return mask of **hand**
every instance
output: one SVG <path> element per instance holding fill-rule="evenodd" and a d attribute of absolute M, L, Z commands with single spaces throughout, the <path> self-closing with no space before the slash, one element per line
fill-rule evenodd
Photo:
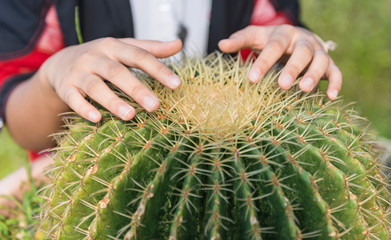
<path fill-rule="evenodd" d="M 310 92 L 318 83 L 322 77 L 328 78 L 329 82 L 327 93 L 330 100 L 336 100 L 342 84 L 342 73 L 328 54 L 323 42 L 314 34 L 305 29 L 288 25 L 280 25 L 278 26 L 249 26 L 232 34 L 228 39 L 220 40 L 219 47 L 223 52 L 232 53 L 244 48 L 250 48 L 255 51 L 261 51 L 258 56 L 249 72 L 248 77 L 251 82 L 257 83 L 278 60 L 285 54 L 291 55 L 290 56 L 278 79 L 278 84 L 282 89 L 287 90 L 291 88 L 295 80 L 304 69 L 308 68 L 299 83 L 299 88 L 305 92 Z"/>
<path fill-rule="evenodd" d="M 180 85 L 181 81 L 171 70 L 156 59 L 172 56 L 181 50 L 182 44 L 180 40 L 169 42 L 145 41 L 127 38 L 125 39 L 103 38 L 79 45 L 66 48 L 54 55 L 45 62 L 39 70 L 39 74 L 44 83 L 54 89 L 57 95 L 72 109 L 84 118 L 94 122 L 100 121 L 101 117 L 101 113 L 84 98 L 88 96 L 108 110 L 122 119 L 126 121 L 134 117 L 135 113 L 135 109 L 115 94 L 103 81 L 106 80 L 111 82 L 122 90 L 148 111 L 153 111 L 157 109 L 159 105 L 159 101 L 156 96 L 129 71 L 126 66 L 138 68 L 145 72 L 169 88 L 174 89 Z"/>

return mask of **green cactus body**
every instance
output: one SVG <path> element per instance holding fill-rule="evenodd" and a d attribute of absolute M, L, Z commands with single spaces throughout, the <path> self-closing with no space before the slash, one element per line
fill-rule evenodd
<path fill-rule="evenodd" d="M 364 120 L 338 101 L 330 102 L 320 93 L 305 94 L 295 89 L 283 92 L 276 84 L 277 73 L 270 73 L 258 85 L 247 82 L 247 74 L 251 64 L 217 54 L 212 54 L 203 59 L 186 59 L 183 64 L 169 64 L 183 81 L 181 88 L 174 91 L 165 88 L 146 75 L 135 72 L 161 98 L 161 107 L 155 113 L 147 113 L 117 89 L 118 93 L 138 110 L 136 117 L 127 123 L 119 120 L 103 110 L 103 120 L 98 124 L 92 124 L 72 114 L 66 118 L 68 130 L 57 135 L 59 144 L 54 165 L 48 172 L 53 182 L 45 190 L 43 195 L 46 199 L 41 216 L 41 230 L 49 239 L 305 239 L 391 239 L 389 194 L 377 160 L 378 154 L 372 150 L 373 136 L 369 133 Z"/>

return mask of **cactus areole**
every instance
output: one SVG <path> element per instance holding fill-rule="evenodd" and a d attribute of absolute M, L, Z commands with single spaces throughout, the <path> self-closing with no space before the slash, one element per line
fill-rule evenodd
<path fill-rule="evenodd" d="M 281 90 L 277 84 L 278 73 L 269 73 L 259 84 L 252 84 L 246 79 L 251 63 L 214 53 L 202 59 L 188 58 L 181 63 L 169 64 L 182 80 L 181 88 L 171 91 L 144 74 L 134 71 L 138 78 L 142 79 L 162 101 L 160 107 L 155 113 L 148 113 L 118 90 L 118 94 L 137 109 L 136 117 L 127 123 L 102 110 L 103 120 L 95 125 L 73 114 L 66 116 L 67 131 L 56 135 L 59 143 L 54 166 L 47 172 L 53 181 L 44 191 L 45 203 L 42 207 L 40 233 L 51 239 L 306 239 L 391 239 L 390 218 L 390 195 L 377 161 L 378 154 L 373 150 L 373 138 L 368 130 L 368 124 L 348 106 L 342 106 L 340 101 L 331 102 L 321 93 L 302 94 L 296 87 L 289 91 Z"/>

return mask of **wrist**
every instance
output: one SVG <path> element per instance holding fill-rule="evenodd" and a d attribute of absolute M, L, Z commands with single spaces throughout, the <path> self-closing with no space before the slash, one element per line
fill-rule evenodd
<path fill-rule="evenodd" d="M 34 86 L 34 89 L 36 89 L 43 101 L 47 102 L 48 106 L 52 108 L 57 111 L 59 111 L 59 110 L 64 112 L 69 110 L 69 108 L 65 103 L 59 96 L 56 91 L 54 87 L 51 83 L 46 70 L 44 64 L 31 79 Z"/>

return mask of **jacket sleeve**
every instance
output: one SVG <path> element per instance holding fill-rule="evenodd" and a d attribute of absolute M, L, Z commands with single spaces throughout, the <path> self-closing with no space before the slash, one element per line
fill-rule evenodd
<path fill-rule="evenodd" d="M 51 0 L 34 0 L 36 1 L 22 0 L 16 1 L 10 0 L 0 1 L 0 42 L 2 43 L 0 46 L 0 126 L 6 122 L 5 109 L 7 100 L 12 90 L 20 83 L 28 79 L 37 71 L 44 61 L 54 53 L 53 49 L 41 46 L 50 46 L 53 31 L 47 23 L 50 10 L 55 12 Z M 54 50 L 58 50 L 63 46 L 57 43 Z"/>

